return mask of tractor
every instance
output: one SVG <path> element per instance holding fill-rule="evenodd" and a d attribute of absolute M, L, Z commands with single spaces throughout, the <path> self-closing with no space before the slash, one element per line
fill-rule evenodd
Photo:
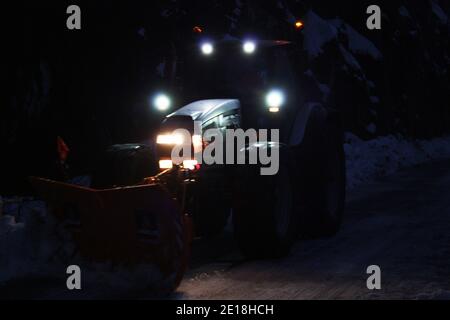
<path fill-rule="evenodd" d="M 288 41 L 228 38 L 219 40 L 205 39 L 186 49 L 176 69 L 181 81 L 177 91 L 156 91 L 151 101 L 156 111 L 164 113 L 164 118 L 155 135 L 144 143 L 112 146 L 107 150 L 92 178 L 91 189 L 39 178 L 32 178 L 33 184 L 61 219 L 67 219 L 70 211 L 70 230 L 74 235 L 84 256 L 96 260 L 111 260 L 129 263 L 154 262 L 172 279 L 173 287 L 177 286 L 187 265 L 192 237 L 214 237 L 230 222 L 241 252 L 248 258 L 276 258 L 286 255 L 294 242 L 301 237 L 331 236 L 337 232 L 342 222 L 345 199 L 345 161 L 343 147 L 343 134 L 340 113 L 331 107 L 309 99 L 300 80 L 297 62 L 302 49 L 296 43 Z M 230 155 L 230 150 L 225 146 L 223 157 L 231 161 L 201 162 L 196 155 L 214 144 L 216 153 L 220 146 L 233 145 L 236 139 L 227 135 L 231 131 L 245 133 L 255 129 L 257 142 L 245 135 L 244 144 Z M 261 174 L 267 163 L 249 161 L 251 156 L 262 152 L 275 157 L 278 166 L 273 174 Z M 194 152 L 175 161 L 173 157 L 174 149 L 182 146 Z M 261 134 L 261 129 L 277 133 L 270 136 Z M 187 137 L 176 133 L 181 129 L 188 133 Z"/>

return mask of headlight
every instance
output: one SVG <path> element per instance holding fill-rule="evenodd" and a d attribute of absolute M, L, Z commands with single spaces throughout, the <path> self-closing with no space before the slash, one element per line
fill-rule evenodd
<path fill-rule="evenodd" d="M 156 140 L 157 144 L 168 145 L 179 145 L 183 144 L 184 140 L 182 135 L 166 134 L 160 134 L 162 135 L 158 135 Z"/>
<path fill-rule="evenodd" d="M 214 49 L 213 44 L 208 42 L 209 43 L 205 43 L 201 45 L 201 50 L 204 55 L 211 55 L 214 51 Z"/>
<path fill-rule="evenodd" d="M 183 168 L 190 170 L 194 170 L 199 168 L 199 166 L 197 160 L 183 160 L 182 164 Z M 159 160 L 159 168 L 162 170 L 169 169 L 173 168 L 173 164 L 172 160 L 168 159 L 164 160 Z"/>
<path fill-rule="evenodd" d="M 172 160 L 161 160 L 160 159 L 159 164 L 160 169 L 171 169 L 173 166 L 173 164 Z"/>
<path fill-rule="evenodd" d="M 185 138 L 180 134 L 160 134 L 159 136 L 158 134 L 156 140 L 157 144 L 170 145 L 180 145 L 184 143 L 185 142 Z M 198 149 L 201 151 L 203 145 L 202 136 L 200 135 L 192 135 L 191 139 L 194 149 Z"/>
<path fill-rule="evenodd" d="M 153 101 L 154 106 L 157 110 L 162 111 L 166 111 L 170 108 L 171 102 L 170 98 L 167 95 L 163 94 L 160 94 L 156 95 Z"/>
<path fill-rule="evenodd" d="M 278 112 L 280 107 L 284 104 L 285 98 L 284 94 L 281 91 L 277 90 L 271 90 L 266 96 L 266 106 L 269 107 L 269 111 L 272 112 Z"/>
<path fill-rule="evenodd" d="M 247 54 L 253 54 L 255 52 L 256 48 L 256 44 L 252 41 L 245 41 L 243 45 L 243 51 Z"/>

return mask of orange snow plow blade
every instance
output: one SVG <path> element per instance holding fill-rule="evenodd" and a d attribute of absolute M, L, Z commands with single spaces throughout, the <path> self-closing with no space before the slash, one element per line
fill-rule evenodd
<path fill-rule="evenodd" d="M 177 203 L 158 183 L 102 190 L 98 190 L 40 178 L 32 177 L 31 182 L 38 193 L 47 203 L 51 211 L 58 221 L 64 221 L 66 227 L 72 234 L 81 256 L 89 260 L 100 262 L 107 261 L 124 265 L 149 264 L 156 265 L 164 276 L 173 279 L 174 288 L 179 284 L 186 268 L 189 255 L 191 234 L 191 224 L 187 217 L 183 216 Z"/>

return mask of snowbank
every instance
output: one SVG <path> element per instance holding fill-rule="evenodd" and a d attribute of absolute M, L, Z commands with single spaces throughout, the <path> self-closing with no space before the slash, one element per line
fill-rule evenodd
<path fill-rule="evenodd" d="M 367 141 L 363 141 L 351 133 L 347 133 L 344 147 L 346 156 L 347 172 L 347 188 L 351 189 L 360 184 L 371 180 L 376 177 L 391 174 L 397 171 L 399 168 L 411 166 L 434 159 L 450 157 L 450 137 L 438 138 L 431 140 L 417 140 L 413 141 L 391 135 Z"/>
<path fill-rule="evenodd" d="M 114 292 L 134 292 L 155 287 L 166 289 L 174 279 L 164 279 L 157 267 L 150 265 L 139 265 L 132 269 L 106 263 L 94 263 L 83 260 L 77 255 L 75 245 L 70 236 L 47 212 L 45 202 L 28 199 L 4 199 L 3 214 L 0 218 L 0 286 L 12 280 L 33 277 L 49 279 L 60 279 L 64 284 L 66 277 L 66 268 L 70 265 L 77 265 L 81 267 L 82 273 L 82 287 L 100 289 L 103 293 Z"/>
<path fill-rule="evenodd" d="M 24 275 L 34 276 L 51 272 L 48 267 L 58 267 L 58 262 L 56 261 L 66 250 L 70 250 L 70 245 L 69 240 L 62 235 L 58 235 L 54 222 L 46 215 L 45 204 L 40 201 L 35 201 L 28 199 L 12 199 L 3 199 L 7 203 L 4 207 L 4 215 L 0 217 L 0 283 L 4 281 Z"/>

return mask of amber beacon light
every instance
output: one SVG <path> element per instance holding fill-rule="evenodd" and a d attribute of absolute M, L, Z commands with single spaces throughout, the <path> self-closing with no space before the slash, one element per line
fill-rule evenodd
<path fill-rule="evenodd" d="M 298 29 L 298 30 L 303 28 L 304 24 L 302 21 L 298 20 L 295 22 L 295 28 Z"/>

